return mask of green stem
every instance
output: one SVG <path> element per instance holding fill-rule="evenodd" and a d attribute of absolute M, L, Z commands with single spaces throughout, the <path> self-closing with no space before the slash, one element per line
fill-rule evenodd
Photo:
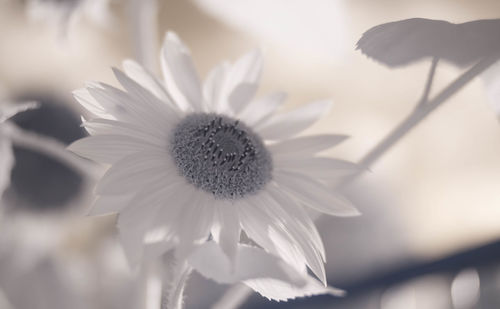
<path fill-rule="evenodd" d="M 435 74 L 439 60 L 439 57 L 433 57 L 431 65 L 425 87 L 421 98 L 419 104 L 418 102 L 417 108 L 418 108 L 423 105 L 427 104 L 428 99 L 432 86 Z"/>

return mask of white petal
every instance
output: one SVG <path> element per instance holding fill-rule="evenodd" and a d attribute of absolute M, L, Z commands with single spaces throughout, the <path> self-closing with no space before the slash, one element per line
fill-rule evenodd
<path fill-rule="evenodd" d="M 237 115 L 248 106 L 248 104 L 255 94 L 257 90 L 257 84 L 247 83 L 241 83 L 234 88 L 229 95 L 228 100 L 232 110 L 235 115 Z"/>
<path fill-rule="evenodd" d="M 139 64 L 132 60 L 128 59 L 123 62 L 123 66 L 124 70 L 127 75 L 153 94 L 159 99 L 167 104 L 174 109 L 178 107 L 174 105 L 173 100 L 168 93 L 163 83 L 158 80 L 155 76 Z"/>
<path fill-rule="evenodd" d="M 269 217 L 273 219 L 272 227 L 277 231 L 280 229 L 285 233 L 291 237 L 292 246 L 297 245 L 307 264 L 319 279 L 326 284 L 326 275 L 323 263 L 323 259 L 324 253 L 319 251 L 321 250 L 315 246 L 313 241 L 311 241 L 312 236 L 304 225 L 296 219 L 290 216 L 276 201 L 273 197 L 266 192 L 264 192 L 258 195 L 266 202 L 258 203 L 256 206 L 261 208 L 262 211 L 267 213 Z M 286 239 L 280 239 L 286 241 Z M 284 245 L 288 247 L 288 244 Z"/>
<path fill-rule="evenodd" d="M 163 234 L 159 238 L 168 242 L 173 242 L 178 240 L 178 234 L 184 224 L 182 216 L 187 204 L 191 202 L 195 189 L 192 185 L 185 183 L 181 183 L 171 186 L 171 189 L 165 199 L 168 201 L 158 212 L 151 225 L 152 229 L 151 233 Z"/>
<path fill-rule="evenodd" d="M 95 116 L 106 119 L 116 119 L 116 117 L 109 113 L 89 92 L 87 88 L 81 88 L 73 91 L 73 95 L 76 100 L 87 110 Z"/>
<path fill-rule="evenodd" d="M 163 130 L 165 121 L 174 121 L 166 114 L 159 116 L 159 115 L 136 99 L 132 98 L 129 94 L 121 90 L 106 84 L 100 84 L 99 87 L 91 88 L 93 87 L 87 88 L 92 97 L 100 103 L 108 113 L 112 115 L 114 119 L 126 122 L 131 122 L 141 127 L 146 128 L 150 131 L 156 131 L 160 132 Z"/>
<path fill-rule="evenodd" d="M 262 71 L 263 63 L 263 58 L 262 53 L 258 48 L 240 57 L 233 65 L 230 74 L 232 84 L 235 86 L 241 83 L 245 83 L 256 84 L 260 77 Z"/>
<path fill-rule="evenodd" d="M 141 140 L 145 140 L 155 144 L 167 146 L 170 129 L 165 131 L 160 135 L 156 130 L 152 132 L 147 130 L 147 129 L 134 124 L 120 121 L 97 118 L 89 121 L 83 121 L 82 126 L 86 128 L 93 135 L 116 135 L 129 136 Z"/>
<path fill-rule="evenodd" d="M 177 174 L 176 168 L 172 165 L 168 164 L 168 152 L 140 152 L 124 157 L 111 166 L 100 180 L 96 187 L 96 194 L 124 194 L 132 191 L 138 187 L 144 187 L 162 181 L 166 183 L 184 181 Z"/>
<path fill-rule="evenodd" d="M 268 149 L 276 156 L 293 156 L 306 155 L 308 156 L 333 147 L 344 141 L 349 136 L 343 135 L 322 134 L 324 135 L 318 135 L 299 137 L 287 140 L 270 145 L 268 145 Z"/>
<path fill-rule="evenodd" d="M 172 122 L 178 120 L 177 110 L 172 109 L 174 103 L 162 101 L 145 88 L 116 68 L 112 68 L 115 76 L 120 83 L 128 93 L 134 100 L 136 104 L 140 106 L 145 111 L 159 118 L 160 126 L 162 121 L 167 121 Z"/>
<path fill-rule="evenodd" d="M 145 236 L 145 241 L 148 245 L 146 248 L 146 258 L 152 259 L 156 258 L 168 250 L 174 247 L 178 242 L 178 234 L 184 223 L 182 220 L 182 213 L 187 203 L 190 202 L 195 188 L 190 188 L 190 185 L 185 183 L 179 183 L 169 187 L 168 191 L 164 191 L 164 200 L 168 202 L 163 205 L 157 212 L 150 225 L 150 229 Z"/>
<path fill-rule="evenodd" d="M 257 126 L 261 123 L 263 123 L 269 119 L 279 107 L 283 104 L 286 99 L 287 95 L 282 92 L 278 92 L 258 99 L 254 101 L 250 104 L 240 113 L 239 117 L 247 124 L 251 126 Z"/>
<path fill-rule="evenodd" d="M 283 156 L 275 158 L 275 167 L 277 171 L 284 171 L 297 172 L 301 174 L 308 175 L 314 179 L 319 179 L 328 181 L 335 180 L 350 174 L 359 173 L 363 168 L 355 163 L 343 160 L 321 157 L 297 158 L 293 158 L 293 156 Z"/>
<path fill-rule="evenodd" d="M 328 286 L 326 287 L 317 280 L 310 276 L 305 276 L 306 280 L 306 285 L 302 287 L 298 287 L 290 284 L 290 283 L 273 279 L 255 279 L 244 281 L 248 286 L 263 296 L 271 300 L 280 301 L 285 301 L 296 298 L 310 296 L 327 294 L 335 296 L 344 296 L 345 292 L 342 290 Z"/>
<path fill-rule="evenodd" d="M 279 253 L 270 237 L 270 226 L 272 223 L 269 217 L 263 213 L 260 209 L 256 208 L 251 199 L 242 200 L 235 206 L 239 207 L 240 222 L 243 229 L 248 236 L 259 245 L 269 252 L 279 255 Z M 299 262 L 306 265 L 302 258 Z"/>
<path fill-rule="evenodd" d="M 214 236 L 215 241 L 218 242 L 223 251 L 229 259 L 232 265 L 236 262 L 237 246 L 240 239 L 240 222 L 237 207 L 231 203 L 218 202 L 215 206 L 216 221 L 220 226 L 220 230 Z"/>
<path fill-rule="evenodd" d="M 191 200 L 183 207 L 180 221 L 182 224 L 179 231 L 179 245 L 176 251 L 177 258 L 182 259 L 187 257 L 192 251 L 196 242 L 200 240 L 208 238 L 211 226 L 214 220 L 214 211 L 213 204 L 206 202 L 208 194 L 199 190 L 195 190 Z M 210 195 L 208 198 L 212 198 Z"/>
<path fill-rule="evenodd" d="M 284 139 L 295 135 L 301 132 L 310 126 L 327 113 L 331 105 L 331 101 L 318 101 L 296 109 L 286 113 L 279 114 L 274 116 L 264 123 L 256 126 L 256 130 L 264 139 L 275 140 Z"/>
<path fill-rule="evenodd" d="M 143 254 L 144 244 L 144 237 L 147 231 L 152 228 L 152 223 L 156 216 L 160 208 L 166 206 L 169 197 L 173 186 L 167 187 L 156 184 L 144 189 L 131 199 L 125 208 L 119 213 L 117 226 L 119 230 L 121 240 L 128 260 L 131 266 L 134 267 L 138 264 Z"/>
<path fill-rule="evenodd" d="M 224 90 L 223 88 L 225 84 L 226 76 L 230 66 L 228 62 L 223 62 L 212 69 L 208 75 L 204 83 L 203 88 L 203 92 L 205 100 L 208 106 L 208 111 L 213 112 L 217 112 L 223 109 L 220 106 L 224 105 L 220 102 L 226 99 L 223 92 Z"/>
<path fill-rule="evenodd" d="M 89 213 L 89 215 L 99 215 L 113 213 L 118 213 L 128 205 L 133 196 L 132 194 L 127 194 L 123 195 L 108 195 L 98 196 L 94 203 L 93 202 L 92 208 Z"/>
<path fill-rule="evenodd" d="M 128 155 L 150 149 L 159 151 L 163 150 L 156 145 L 132 138 L 118 135 L 99 135 L 97 136 L 90 136 L 76 141 L 70 145 L 69 145 L 67 149 L 89 159 L 102 163 L 107 163 L 111 164 Z"/>
<path fill-rule="evenodd" d="M 353 206 L 351 202 L 331 189 L 329 189 L 322 184 L 304 175 L 291 172 L 281 172 L 275 171 L 274 178 L 276 182 L 281 188 L 285 189 L 293 196 L 305 203 L 307 206 L 324 213 L 336 216 L 356 216 L 361 213 Z"/>
<path fill-rule="evenodd" d="M 266 213 L 256 206 L 261 202 L 264 208 L 267 205 L 265 200 L 257 200 L 253 198 L 240 201 L 241 207 L 239 207 L 240 217 L 242 227 L 245 232 L 250 238 L 267 251 L 280 257 L 295 268 L 305 272 L 307 264 L 303 252 L 296 244 L 296 242 L 283 227 L 275 223 L 275 219 L 268 216 Z"/>
<path fill-rule="evenodd" d="M 304 279 L 298 271 L 275 256 L 268 253 L 261 249 L 240 244 L 237 248 L 237 267 L 233 270 L 230 262 L 226 255 L 216 243 L 212 242 L 208 242 L 197 246 L 193 253 L 189 256 L 188 261 L 194 268 L 204 276 L 217 282 L 227 284 L 240 282 L 244 280 L 256 278 L 272 278 L 279 279 L 299 287 L 303 286 L 305 283 Z"/>
<path fill-rule="evenodd" d="M 142 257 L 144 253 L 144 246 L 143 241 L 145 232 L 143 231 L 120 229 L 118 236 L 120 243 L 122 247 L 129 266 L 133 269 L 136 269 L 140 263 Z"/>
<path fill-rule="evenodd" d="M 226 83 L 229 107 L 235 114 L 239 114 L 247 105 L 251 98 L 254 96 L 258 86 L 258 83 L 262 70 L 263 63 L 261 50 L 255 50 L 248 53 L 239 58 L 234 64 L 229 71 Z"/>
<path fill-rule="evenodd" d="M 150 261 L 154 260 L 161 256 L 168 251 L 174 248 L 175 244 L 173 241 L 160 241 L 162 242 L 148 244 L 147 242 L 144 246 L 144 251 L 143 256 L 145 260 Z"/>
<path fill-rule="evenodd" d="M 145 231 L 151 227 L 151 223 L 160 207 L 168 203 L 168 199 L 173 187 L 179 186 L 174 183 L 169 186 L 163 187 L 165 186 L 157 184 L 147 187 L 139 188 L 139 192 L 133 197 L 119 215 L 118 226 L 128 229 L 136 229 L 143 225 Z"/>
<path fill-rule="evenodd" d="M 292 220 L 305 229 L 305 232 L 313 243 L 316 248 L 322 257 L 323 261 L 326 261 L 326 258 L 324 246 L 316 226 L 306 210 L 295 200 L 286 193 L 281 191 L 276 185 L 277 184 L 273 184 L 268 186 L 268 191 L 282 208 L 285 212 L 285 217 L 291 217 L 287 220 Z"/>
<path fill-rule="evenodd" d="M 176 34 L 172 32 L 167 32 L 162 48 L 162 65 L 164 78 L 167 83 L 167 88 L 177 102 L 181 99 L 177 93 L 180 92 L 194 110 L 201 110 L 202 104 L 202 97 L 200 81 L 191 58 L 189 50 L 183 43 Z"/>

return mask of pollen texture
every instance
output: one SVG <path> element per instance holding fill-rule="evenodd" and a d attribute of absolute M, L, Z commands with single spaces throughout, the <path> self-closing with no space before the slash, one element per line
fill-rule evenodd
<path fill-rule="evenodd" d="M 185 117 L 176 127 L 170 140 L 171 152 L 180 174 L 196 187 L 211 193 L 218 199 L 238 199 L 257 192 L 271 179 L 272 171 L 272 158 L 259 136 L 243 123 L 222 115 L 201 113 L 194 113 Z"/>

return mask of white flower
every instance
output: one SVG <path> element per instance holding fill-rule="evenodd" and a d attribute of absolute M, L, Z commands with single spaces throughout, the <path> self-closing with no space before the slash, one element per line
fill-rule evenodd
<path fill-rule="evenodd" d="M 96 117 L 83 123 L 91 135 L 72 144 L 69 149 L 83 156 L 111 166 L 96 186 L 97 199 L 91 214 L 119 212 L 118 226 L 123 244 L 130 261 L 134 264 L 144 255 L 157 256 L 174 247 L 179 258 L 186 258 L 211 235 L 234 266 L 238 261 L 238 255 L 242 248 L 239 244 L 241 231 L 266 251 L 283 259 L 305 274 L 307 265 L 325 285 L 326 279 L 324 267 L 325 254 L 323 245 L 317 230 L 306 209 L 339 216 L 357 215 L 358 211 L 343 197 L 324 184 L 356 168 L 355 164 L 330 158 L 316 157 L 316 153 L 334 146 L 344 140 L 345 136 L 327 134 L 292 138 L 319 119 L 330 107 L 329 101 L 319 101 L 286 113 L 276 113 L 286 97 L 283 93 L 276 93 L 251 102 L 256 91 L 263 61 L 259 52 L 250 52 L 232 64 L 225 62 L 213 69 L 202 87 L 187 48 L 174 33 L 167 33 L 162 50 L 162 65 L 165 82 L 160 81 L 132 61 L 124 61 L 125 74 L 115 68 L 114 74 L 126 91 L 101 83 L 90 83 L 87 88 L 75 91 L 75 98 Z"/>

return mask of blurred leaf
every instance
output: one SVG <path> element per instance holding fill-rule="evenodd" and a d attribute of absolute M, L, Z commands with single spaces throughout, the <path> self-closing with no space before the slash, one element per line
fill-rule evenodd
<path fill-rule="evenodd" d="M 428 57 L 438 57 L 446 60 L 458 66 L 466 66 L 486 56 L 500 52 L 500 19 L 484 20 L 478 20 L 461 24 L 454 24 L 446 21 L 417 18 L 378 25 L 365 32 L 357 44 L 357 49 L 369 57 L 390 67 L 404 66 Z"/>
<path fill-rule="evenodd" d="M 32 109 L 38 108 L 39 104 L 33 101 L 31 102 L 16 103 L 4 102 L 0 103 L 0 122 L 3 122 L 19 113 Z"/>
<path fill-rule="evenodd" d="M 2 132 L 2 128 L 1 126 L 3 122 L 21 112 L 38 107 L 38 104 L 35 102 L 28 102 L 15 104 L 7 102 L 1 102 L 0 105 L 0 199 L 2 196 L 4 191 L 10 184 L 10 179 L 11 171 L 15 162 L 14 157 L 12 150 L 12 145 L 10 141 L 6 135 Z"/>
<path fill-rule="evenodd" d="M 40 211 L 61 211 L 73 205 L 72 201 L 82 192 L 84 180 L 80 174 L 64 162 L 24 146 L 14 145 L 13 150 L 15 158 L 15 162 L 11 175 L 11 185 L 8 191 L 16 200 L 15 206 L 17 210 Z M 32 95 L 28 94 L 20 99 L 35 99 L 38 103 L 36 109 L 26 110 L 27 104 L 17 105 L 19 111 L 24 106 L 23 112 L 14 115 L 8 120 L 26 132 L 30 132 L 55 139 L 64 144 L 69 144 L 77 139 L 85 136 L 85 131 L 80 125 L 81 121 L 76 113 L 69 108 L 67 103 L 49 95 L 37 94 Z"/>

